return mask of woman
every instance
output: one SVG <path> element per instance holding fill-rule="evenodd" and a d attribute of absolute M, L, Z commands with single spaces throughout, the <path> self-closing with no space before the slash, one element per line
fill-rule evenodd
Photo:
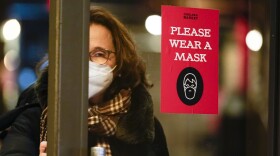
<path fill-rule="evenodd" d="M 106 150 L 106 156 L 146 156 L 158 155 L 163 156 L 168 154 L 165 138 L 162 128 L 159 123 L 154 117 L 153 112 L 153 106 L 151 97 L 147 90 L 152 86 L 147 80 L 145 66 L 142 60 L 137 54 L 135 49 L 135 45 L 124 25 L 111 14 L 102 8 L 94 7 L 90 12 L 89 75 L 89 90 L 88 129 L 88 147 L 103 146 Z M 38 155 L 39 149 L 39 143 L 42 142 L 40 149 L 40 155 L 46 155 L 45 151 L 47 135 L 47 86 L 48 70 L 47 66 L 40 75 L 37 82 L 22 93 L 18 105 L 24 105 L 27 103 L 39 103 L 41 107 L 33 107 L 26 110 L 16 119 L 8 134 L 4 140 L 2 153 L 0 152 L 1 156 L 12 154 L 19 155 Z M 19 140 L 15 143 L 13 139 Z"/>

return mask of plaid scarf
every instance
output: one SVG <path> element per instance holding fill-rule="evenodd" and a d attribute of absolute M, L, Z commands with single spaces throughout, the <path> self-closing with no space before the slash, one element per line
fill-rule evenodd
<path fill-rule="evenodd" d="M 117 124 L 119 119 L 122 115 L 127 113 L 128 110 L 131 102 L 131 90 L 125 90 L 123 89 L 112 99 L 100 105 L 94 105 L 89 107 L 88 110 L 88 131 L 93 133 L 99 136 L 97 140 L 97 144 L 96 146 L 104 147 L 106 150 L 106 156 L 110 156 L 112 155 L 109 143 L 108 142 L 108 137 L 113 136 L 115 135 L 117 128 Z M 40 138 L 40 142 L 47 140 L 47 106 L 42 113 L 41 115 L 40 130 L 41 128 Z"/>

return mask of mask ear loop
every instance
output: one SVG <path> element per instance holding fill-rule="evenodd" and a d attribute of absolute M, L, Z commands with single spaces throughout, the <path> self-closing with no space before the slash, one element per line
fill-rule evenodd
<path fill-rule="evenodd" d="M 117 66 L 118 65 L 115 65 L 110 72 L 112 72 Z"/>
<path fill-rule="evenodd" d="M 117 66 L 116 64 L 109 72 L 111 72 L 115 70 Z"/>
<path fill-rule="evenodd" d="M 115 65 L 110 72 L 111 72 L 116 69 L 117 65 Z M 121 77 L 121 74 L 116 75 L 119 77 Z"/>
<path fill-rule="evenodd" d="M 121 73 L 117 75 L 117 77 L 121 77 L 122 76 Z M 114 66 L 112 70 L 114 70 L 117 66 L 116 64 L 115 68 Z"/>

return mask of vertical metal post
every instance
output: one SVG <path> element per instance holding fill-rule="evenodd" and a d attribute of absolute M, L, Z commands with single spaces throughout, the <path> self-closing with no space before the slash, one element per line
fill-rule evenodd
<path fill-rule="evenodd" d="M 89 37 L 88 33 L 89 29 L 89 11 L 90 5 L 89 0 L 52 0 L 50 5 L 49 50 L 49 64 L 48 109 L 48 143 L 47 154 L 51 156 L 78 156 L 87 155 L 87 119 L 88 93 L 88 51 Z"/>
<path fill-rule="evenodd" d="M 278 16 L 280 12 L 279 10 L 280 5 L 279 0 L 270 0 L 270 19 L 271 23 L 270 30 L 270 56 L 269 79 L 269 128 L 268 135 L 269 141 L 268 152 L 268 156 L 280 156 L 280 82 L 279 84 L 280 78 L 280 29 L 279 16 Z"/>

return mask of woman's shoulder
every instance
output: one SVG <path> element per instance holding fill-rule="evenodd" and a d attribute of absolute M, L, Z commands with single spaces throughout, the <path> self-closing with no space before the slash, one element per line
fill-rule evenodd
<path fill-rule="evenodd" d="M 41 109 L 40 105 L 37 100 L 33 86 L 32 84 L 31 86 L 24 90 L 21 94 L 19 98 L 17 103 L 16 108 L 13 109 L 5 113 L 0 116 L 0 129 L 2 130 L 12 125 L 21 125 L 18 127 L 22 127 L 26 126 L 26 123 L 30 121 L 32 121 L 30 123 L 32 124 L 35 117 L 35 120 L 37 120 L 37 118 L 40 118 Z"/>
<path fill-rule="evenodd" d="M 151 142 L 153 140 L 154 134 L 154 122 L 153 107 L 153 103 L 150 95 L 147 90 L 144 86 L 138 86 L 133 89 L 132 90 L 131 104 L 128 113 L 121 118 L 120 119 L 118 125 L 118 130 L 116 136 L 121 140 L 129 144 L 135 144 Z"/>
<path fill-rule="evenodd" d="M 145 100 L 150 100 L 151 98 L 151 96 L 147 88 L 143 85 L 140 85 L 136 86 L 136 87 L 132 89 L 132 98 L 137 98 L 135 99 L 142 100 L 140 99 Z"/>
<path fill-rule="evenodd" d="M 38 101 L 35 89 L 35 84 L 36 83 L 32 84 L 24 90 L 21 93 L 18 99 L 18 101 L 16 107 L 22 106 L 28 104 L 34 103 L 38 103 Z"/>
<path fill-rule="evenodd" d="M 2 148 L 0 152 L 0 155 L 7 155 L 11 154 L 18 155 L 38 155 L 39 140 L 40 128 L 40 117 L 41 111 L 39 107 L 32 107 L 27 109 L 26 109 L 19 113 L 15 120 L 12 123 L 3 140 L 3 143 Z"/>
<path fill-rule="evenodd" d="M 148 112 L 152 112 L 153 107 L 153 103 L 152 98 L 148 90 L 145 86 L 141 85 L 140 85 L 132 89 L 131 100 L 131 105 L 130 110 L 135 113 L 144 113 L 144 114 Z"/>

